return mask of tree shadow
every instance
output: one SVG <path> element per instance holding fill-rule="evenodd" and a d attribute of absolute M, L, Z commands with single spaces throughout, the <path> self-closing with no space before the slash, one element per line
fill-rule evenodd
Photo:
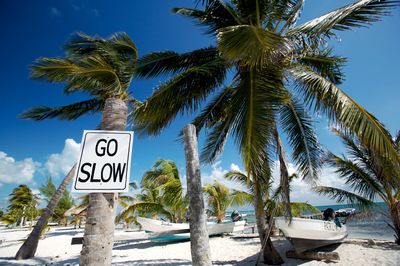
<path fill-rule="evenodd" d="M 111 264 L 115 266 L 130 265 L 142 265 L 167 266 L 175 266 L 188 265 L 192 265 L 192 264 L 191 260 L 175 259 L 162 259 L 146 260 L 142 260 L 138 259 L 140 260 L 135 260 L 120 262 L 115 262 Z"/>
<path fill-rule="evenodd" d="M 3 266 L 9 266 L 22 265 L 20 266 L 29 265 L 49 265 L 49 259 L 35 257 L 28 260 L 24 263 L 24 261 L 19 260 L 15 260 L 15 258 L 13 257 L 0 257 L 0 265 Z"/>
<path fill-rule="evenodd" d="M 178 243 L 185 242 L 189 241 L 187 240 L 164 241 L 154 242 L 156 241 L 146 240 L 141 239 L 139 240 L 133 240 L 119 241 L 116 243 L 114 243 L 114 245 L 113 249 L 117 250 L 138 249 L 144 249 L 152 247 L 161 246 L 172 245 Z"/>

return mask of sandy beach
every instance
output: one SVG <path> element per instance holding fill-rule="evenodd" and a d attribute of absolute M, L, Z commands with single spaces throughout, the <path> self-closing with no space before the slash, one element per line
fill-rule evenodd
<path fill-rule="evenodd" d="M 18 229 L 0 229 L 0 265 L 78 265 L 82 245 L 71 245 L 71 237 L 78 237 L 83 235 L 83 229 L 63 228 L 52 228 L 46 235 L 45 239 L 40 241 L 35 259 L 16 261 L 12 258 L 22 243 L 21 240 L 27 237 L 29 231 Z M 169 243 L 159 243 L 148 240 L 145 232 L 128 232 L 117 230 L 113 253 L 113 265 L 191 265 L 190 245 L 189 241 Z M 355 239 L 348 239 L 341 245 L 332 249 L 339 253 L 340 261 L 332 262 L 310 261 L 285 258 L 286 251 L 291 249 L 290 243 L 282 237 L 277 237 L 272 240 L 285 260 L 285 265 L 323 265 L 327 264 L 338 265 L 400 265 L 400 247 L 388 241 L 375 241 L 375 245 L 368 245 L 367 240 Z M 210 241 L 213 263 L 217 265 L 254 265 L 256 260 L 260 245 L 257 238 L 237 238 L 229 236 L 212 237 Z"/>

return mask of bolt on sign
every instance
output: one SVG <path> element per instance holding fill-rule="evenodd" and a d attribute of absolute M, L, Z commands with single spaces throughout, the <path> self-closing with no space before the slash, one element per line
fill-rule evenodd
<path fill-rule="evenodd" d="M 79 158 L 77 164 L 77 168 L 73 183 L 72 192 L 88 193 L 97 192 L 128 192 L 129 188 L 130 166 L 132 153 L 133 131 L 113 131 L 91 130 L 85 130 L 83 134 Z"/>

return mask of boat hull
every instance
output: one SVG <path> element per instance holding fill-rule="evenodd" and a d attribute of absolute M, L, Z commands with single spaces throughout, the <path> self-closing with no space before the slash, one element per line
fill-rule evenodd
<path fill-rule="evenodd" d="M 188 223 L 173 223 L 157 220 L 141 217 L 137 217 L 138 222 L 141 224 L 143 230 L 150 232 L 157 233 L 161 233 L 168 234 L 169 231 L 174 235 L 185 235 L 189 236 L 189 233 L 179 233 L 177 234 L 173 232 L 179 232 L 179 231 L 183 232 L 185 231 L 189 232 L 190 228 Z M 239 221 L 237 222 L 210 223 L 207 223 L 207 228 L 209 235 L 219 235 L 227 233 L 234 233 L 243 231 L 245 226 L 246 221 Z"/>
<path fill-rule="evenodd" d="M 302 252 L 334 244 L 341 243 L 347 236 L 347 229 L 345 225 L 341 227 L 337 226 L 334 222 L 310 219 L 297 218 L 293 218 L 291 223 L 283 217 L 276 217 L 275 222 L 276 226 L 280 229 L 287 239 L 290 241 L 297 252 Z"/>

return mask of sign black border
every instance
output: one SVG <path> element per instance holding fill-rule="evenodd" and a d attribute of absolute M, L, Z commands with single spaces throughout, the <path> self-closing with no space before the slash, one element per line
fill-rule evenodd
<path fill-rule="evenodd" d="M 90 192 L 90 190 L 105 190 L 103 191 L 111 190 L 115 190 L 109 192 L 123 191 L 125 190 L 127 186 L 128 176 L 128 170 L 126 173 L 125 185 L 123 189 L 116 188 L 98 189 L 77 189 L 76 184 L 77 186 L 77 181 L 79 170 L 81 165 L 82 157 L 86 141 L 86 138 L 87 134 L 115 134 L 125 134 L 129 135 L 129 144 L 128 155 L 127 164 L 128 166 L 131 155 L 130 153 L 131 149 L 131 143 L 132 135 L 131 133 L 123 132 L 103 131 L 89 131 L 84 133 L 84 135 L 82 147 L 78 165 L 76 172 L 74 185 L 74 189 L 77 191 L 88 191 L 91 193 L 102 193 L 100 192 Z"/>

